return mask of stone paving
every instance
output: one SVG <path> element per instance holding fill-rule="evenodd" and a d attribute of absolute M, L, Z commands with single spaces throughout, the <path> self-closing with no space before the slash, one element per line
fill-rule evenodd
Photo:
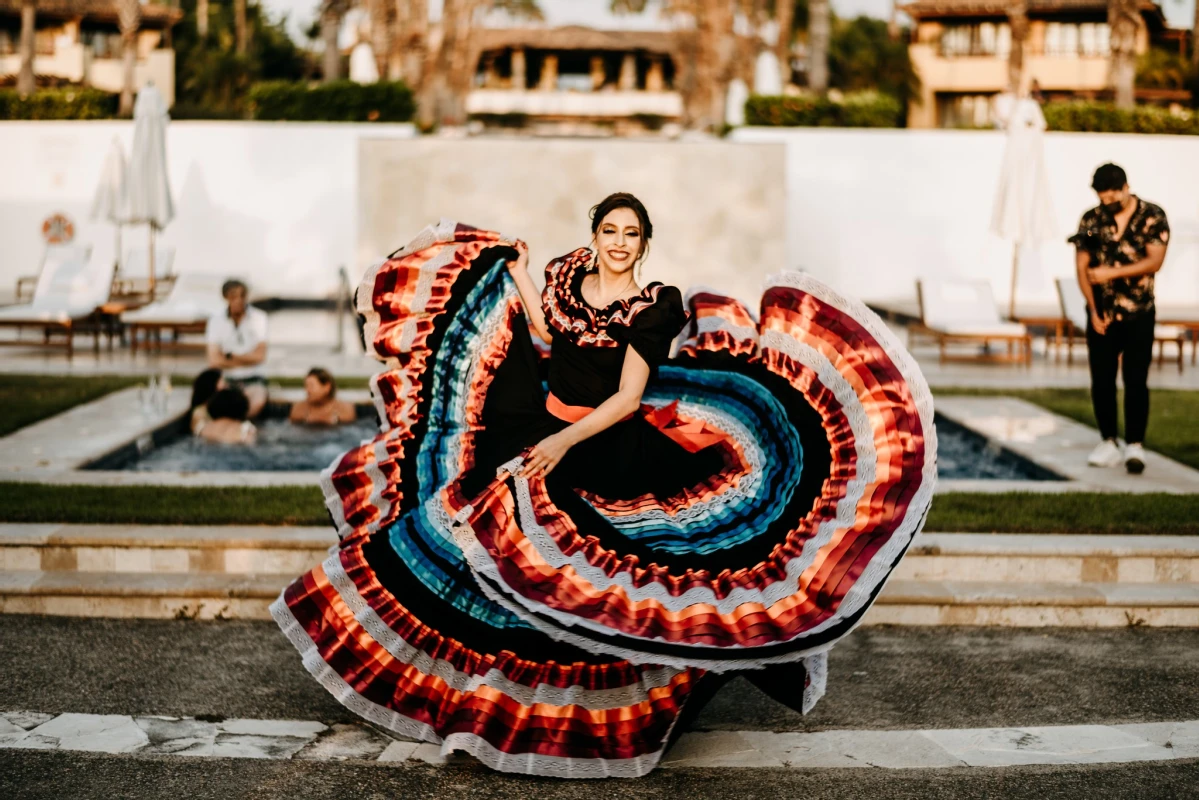
<path fill-rule="evenodd" d="M 1199 720 L 1115 725 L 1083 725 L 945 730 L 872 731 L 838 730 L 811 732 L 725 731 L 685 733 L 661 761 L 662 768 L 755 768 L 902 769 L 964 767 L 1001 767 L 1037 764 L 1095 764 L 1199 758 Z M 212 721 L 190 717 L 148 716 L 14 711 L 0 713 L 0 749 L 32 749 L 144 755 L 334 761 L 357 760 L 411 764 L 469 763 L 471 759 L 444 751 L 439 745 L 401 739 L 364 723 L 326 725 L 316 721 L 235 719 Z"/>

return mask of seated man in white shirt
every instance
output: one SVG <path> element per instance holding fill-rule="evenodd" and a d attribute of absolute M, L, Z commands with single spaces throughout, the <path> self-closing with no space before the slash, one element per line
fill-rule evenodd
<path fill-rule="evenodd" d="M 262 366 L 266 358 L 268 325 L 266 313 L 249 305 L 247 301 L 248 291 L 245 283 L 232 278 L 223 284 L 222 293 L 228 305 L 227 310 L 214 315 L 209 319 L 206 331 L 208 366 L 222 370 L 224 378 L 228 386 L 243 389 L 249 401 L 249 418 L 257 417 L 267 401 L 266 376 Z"/>

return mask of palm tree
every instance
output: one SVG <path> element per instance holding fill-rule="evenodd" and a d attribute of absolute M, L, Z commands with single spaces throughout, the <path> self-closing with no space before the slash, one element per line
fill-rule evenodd
<path fill-rule="evenodd" d="M 16 87 L 19 94 L 23 97 L 27 96 L 33 92 L 35 88 L 34 66 L 35 50 L 36 0 L 23 0 L 21 7 L 21 28 L 19 46 L 20 65 Z"/>
<path fill-rule="evenodd" d="M 1108 0 L 1108 19 L 1110 30 L 1110 65 L 1109 69 L 1110 81 L 1114 89 L 1116 106 L 1122 108 L 1131 108 L 1135 106 L 1135 90 L 1136 48 L 1138 35 L 1144 24 L 1137 0 Z"/>
<path fill-rule="evenodd" d="M 370 43 L 376 63 L 377 70 L 380 80 L 386 80 L 390 77 L 392 57 L 394 50 L 393 42 L 398 8 L 395 0 L 366 0 L 366 10 L 369 21 Z"/>
<path fill-rule="evenodd" d="M 428 0 L 396 0 L 395 29 L 390 41 L 395 54 L 392 62 L 398 64 L 398 76 L 404 80 L 415 90 L 419 90 L 423 81 L 425 64 L 428 57 Z"/>
<path fill-rule="evenodd" d="M 775 55 L 780 68 L 781 85 L 786 88 L 791 82 L 791 48 L 793 32 L 795 6 L 793 0 L 775 0 L 775 18 L 778 28 L 778 34 L 775 46 Z"/>
<path fill-rule="evenodd" d="M 196 27 L 199 40 L 206 40 L 209 30 L 209 0 L 197 0 L 196 7 Z"/>
<path fill-rule="evenodd" d="M 248 30 L 246 0 L 233 0 L 235 36 L 235 46 L 237 54 L 243 56 L 248 52 Z"/>
<path fill-rule="evenodd" d="M 1199 2 L 1196 1 L 1191 40 L 1191 65 L 1194 71 L 1199 71 Z"/>
<path fill-rule="evenodd" d="M 828 90 L 829 76 L 829 49 L 831 37 L 831 18 L 829 0 L 810 0 L 809 9 L 808 48 L 809 52 L 808 77 L 808 87 L 814 91 L 823 93 Z"/>
<path fill-rule="evenodd" d="M 341 56 L 339 48 L 338 39 L 342 21 L 348 9 L 346 0 L 324 0 L 320 10 L 320 32 L 324 47 L 322 63 L 323 82 L 332 82 L 341 79 Z"/>
<path fill-rule="evenodd" d="M 1027 11 L 1027 0 L 1011 0 L 1008 10 L 1009 24 L 1011 32 L 1011 39 L 1008 63 L 1009 76 L 1008 80 L 1010 92 L 1018 93 L 1022 87 L 1024 68 L 1024 46 L 1027 38 L 1029 23 Z"/>
<path fill-rule="evenodd" d="M 122 89 L 119 104 L 119 115 L 124 116 L 131 116 L 133 111 L 135 84 L 135 70 L 137 54 L 137 36 L 141 19 L 141 9 L 139 0 L 120 0 L 118 11 L 118 21 L 122 45 L 123 69 Z"/>

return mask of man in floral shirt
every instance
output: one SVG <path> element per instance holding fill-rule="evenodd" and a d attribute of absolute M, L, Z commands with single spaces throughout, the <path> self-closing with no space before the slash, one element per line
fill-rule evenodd
<path fill-rule="evenodd" d="M 1147 423 L 1149 403 L 1147 377 L 1152 358 L 1155 321 L 1154 276 L 1163 263 L 1171 232 L 1163 209 L 1130 193 L 1125 170 L 1109 162 L 1096 169 L 1092 184 L 1101 204 L 1083 214 L 1077 233 L 1068 240 L 1075 245 L 1078 280 L 1089 309 L 1087 335 L 1093 407 L 1103 441 L 1092 451 L 1088 462 L 1094 466 L 1114 466 L 1123 460 L 1129 472 L 1139 475 L 1144 469 L 1143 440 Z M 1123 365 L 1126 448 L 1121 452 L 1117 436 L 1116 372 L 1123 354 Z"/>

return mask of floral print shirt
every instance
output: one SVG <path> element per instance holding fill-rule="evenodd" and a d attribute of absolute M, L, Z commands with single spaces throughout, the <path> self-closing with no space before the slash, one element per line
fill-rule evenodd
<path fill-rule="evenodd" d="M 1092 208 L 1082 216 L 1077 233 L 1067 240 L 1080 250 L 1090 255 L 1091 267 L 1106 266 L 1126 266 L 1147 258 L 1147 246 L 1154 244 L 1166 245 L 1169 241 L 1170 231 L 1165 212 L 1158 206 L 1137 197 L 1135 209 L 1122 236 L 1117 237 L 1117 223 L 1114 217 L 1103 211 L 1101 207 Z M 1132 278 L 1122 278 L 1092 285 L 1097 311 L 1116 319 L 1130 318 L 1154 312 L 1154 275 L 1150 274 Z"/>

